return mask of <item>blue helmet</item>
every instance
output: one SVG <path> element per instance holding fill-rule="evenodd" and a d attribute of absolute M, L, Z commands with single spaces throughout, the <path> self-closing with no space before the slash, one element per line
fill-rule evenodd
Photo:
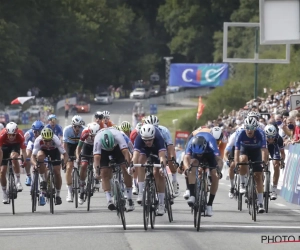
<path fill-rule="evenodd" d="M 198 136 L 194 137 L 191 144 L 192 150 L 193 153 L 196 154 L 203 154 L 206 149 L 207 145 L 207 143 L 206 139 L 202 136 Z"/>
<path fill-rule="evenodd" d="M 32 129 L 35 130 L 42 130 L 44 127 L 43 121 L 42 123 L 40 120 L 36 120 L 32 125 Z"/>
<path fill-rule="evenodd" d="M 47 119 L 48 119 L 48 121 L 52 120 L 53 119 L 57 119 L 56 116 L 57 115 L 51 114 L 50 114 Z"/>

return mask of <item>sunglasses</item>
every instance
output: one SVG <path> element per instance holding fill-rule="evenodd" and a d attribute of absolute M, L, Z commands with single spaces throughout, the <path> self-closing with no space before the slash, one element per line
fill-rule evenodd
<path fill-rule="evenodd" d="M 256 127 L 254 126 L 248 126 L 250 125 L 246 126 L 245 127 L 246 130 L 251 130 L 252 131 L 256 130 Z"/>
<path fill-rule="evenodd" d="M 40 133 L 42 131 L 38 130 L 33 130 L 33 133 Z"/>
<path fill-rule="evenodd" d="M 149 142 L 153 140 L 154 139 L 141 139 L 145 142 Z"/>
<path fill-rule="evenodd" d="M 8 134 L 8 137 L 15 137 L 17 135 L 15 134 Z"/>
<path fill-rule="evenodd" d="M 274 139 L 276 137 L 274 136 L 270 136 L 270 135 L 266 137 L 269 139 Z"/>
<path fill-rule="evenodd" d="M 82 127 L 78 125 L 76 125 L 72 127 L 76 128 L 74 129 Z"/>
<path fill-rule="evenodd" d="M 56 121 L 56 118 L 51 118 L 53 119 L 49 119 L 48 121 Z"/>

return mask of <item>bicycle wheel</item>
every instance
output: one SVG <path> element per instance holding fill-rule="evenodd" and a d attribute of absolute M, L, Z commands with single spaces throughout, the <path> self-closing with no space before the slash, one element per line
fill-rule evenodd
<path fill-rule="evenodd" d="M 74 169 L 73 168 L 72 175 L 72 192 L 73 200 L 75 200 L 75 208 L 78 208 L 78 175 L 76 170 Z"/>
<path fill-rule="evenodd" d="M 151 191 L 149 181 L 149 179 L 146 179 L 145 184 L 144 190 L 143 193 L 143 215 L 144 229 L 146 230 L 148 229 L 151 206 Z"/>
<path fill-rule="evenodd" d="M 11 200 L 12 206 L 12 213 L 15 214 L 15 204 L 14 204 L 16 189 L 15 184 L 14 177 L 13 173 L 9 173 L 9 195 Z"/>
<path fill-rule="evenodd" d="M 32 212 L 33 214 L 36 210 L 36 208 L 38 193 L 38 174 L 36 171 L 34 172 L 32 188 L 31 192 L 32 208 Z"/>
<path fill-rule="evenodd" d="M 252 220 L 255 221 L 256 221 L 256 201 L 255 188 L 254 181 L 254 177 L 252 174 L 251 179 L 251 197 L 252 197 L 251 201 L 252 205 L 251 203 L 252 210 L 251 215 L 252 213 Z"/>
<path fill-rule="evenodd" d="M 246 189 L 247 197 L 248 203 L 247 201 L 247 206 L 249 214 L 250 215 L 252 216 L 252 191 L 251 193 L 252 187 L 252 177 L 250 176 L 248 181 Z"/>
<path fill-rule="evenodd" d="M 168 213 L 169 222 L 172 222 L 173 220 L 172 210 L 171 201 L 171 196 L 169 184 L 169 183 L 168 179 L 166 182 L 165 191 L 165 206 Z"/>
<path fill-rule="evenodd" d="M 48 183 L 49 200 L 50 202 L 50 213 L 54 214 L 54 197 L 53 192 L 54 184 L 53 186 L 54 181 L 53 179 L 53 175 L 50 171 L 48 178 L 49 178 Z"/>
<path fill-rule="evenodd" d="M 90 204 L 91 196 L 92 188 L 93 176 L 93 172 L 89 170 L 88 171 L 88 179 L 86 188 L 87 202 L 87 211 L 91 210 L 90 209 Z"/>
<path fill-rule="evenodd" d="M 241 211 L 242 211 L 242 202 L 243 194 L 240 193 L 240 179 L 238 175 L 236 175 L 237 180 L 238 178 L 237 184 L 236 188 L 235 186 L 236 190 L 238 203 L 238 210 Z"/>
<path fill-rule="evenodd" d="M 154 229 L 155 225 L 156 212 L 158 204 L 158 201 L 156 193 L 156 187 L 154 179 L 153 178 L 150 188 L 150 192 L 151 196 L 150 198 L 151 202 L 150 215 L 150 220 L 151 228 Z"/>
<path fill-rule="evenodd" d="M 264 205 L 266 213 L 268 213 L 268 209 L 270 194 L 270 173 L 268 170 L 266 173 L 266 183 L 264 195 Z"/>
<path fill-rule="evenodd" d="M 126 231 L 126 227 L 125 210 L 125 199 L 122 191 L 118 182 L 115 186 L 116 193 L 117 197 L 117 207 L 119 214 L 119 215 L 121 218 L 122 223 L 124 231 L 125 229 Z"/>
<path fill-rule="evenodd" d="M 199 201 L 199 197 L 201 185 L 201 183 L 198 178 L 197 176 L 196 180 L 195 189 L 195 200 L 193 208 L 194 220 L 194 226 L 196 229 L 197 225 L 197 217 L 200 210 Z"/>
<path fill-rule="evenodd" d="M 203 173 L 203 176 L 200 185 L 199 195 L 198 206 L 198 212 L 199 210 L 197 217 L 197 231 L 199 231 L 200 227 L 201 219 L 201 215 L 203 211 L 205 214 L 206 198 L 207 182 L 207 174 L 205 173 Z"/>

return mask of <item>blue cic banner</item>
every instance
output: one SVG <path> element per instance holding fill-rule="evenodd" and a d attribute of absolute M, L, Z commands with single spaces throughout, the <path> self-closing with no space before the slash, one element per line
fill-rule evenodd
<path fill-rule="evenodd" d="M 228 79 L 229 72 L 229 68 L 228 64 L 171 64 L 170 70 L 169 85 L 171 86 L 194 87 L 212 87 L 223 86 L 225 80 Z"/>

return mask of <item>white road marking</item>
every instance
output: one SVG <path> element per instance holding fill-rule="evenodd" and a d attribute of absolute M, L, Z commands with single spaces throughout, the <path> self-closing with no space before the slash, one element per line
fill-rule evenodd
<path fill-rule="evenodd" d="M 122 227 L 121 223 L 120 225 L 100 225 L 78 226 L 68 226 L 46 227 L 27 227 L 21 228 L 23 227 L 9 228 L 0 228 L 0 232 L 11 231 L 31 231 L 52 230 L 56 230 L 67 229 L 71 230 L 86 229 L 99 229 L 106 228 L 104 229 L 111 228 L 122 228 Z M 286 226 L 272 225 L 268 226 L 250 225 L 217 225 L 213 224 L 215 225 L 201 225 L 201 228 L 231 228 L 252 229 L 300 229 L 300 226 Z M 193 224 L 187 225 L 181 225 L 168 224 L 164 225 L 155 225 L 155 228 L 159 228 L 166 229 L 171 228 L 176 229 L 189 228 L 193 228 Z M 127 228 L 143 228 L 143 225 L 139 224 L 135 224 L 131 225 L 127 225 Z"/>
<path fill-rule="evenodd" d="M 285 205 L 280 203 L 275 203 L 275 205 L 283 207 L 287 205 Z"/>
<path fill-rule="evenodd" d="M 291 210 L 298 213 L 300 213 L 300 210 Z"/>

